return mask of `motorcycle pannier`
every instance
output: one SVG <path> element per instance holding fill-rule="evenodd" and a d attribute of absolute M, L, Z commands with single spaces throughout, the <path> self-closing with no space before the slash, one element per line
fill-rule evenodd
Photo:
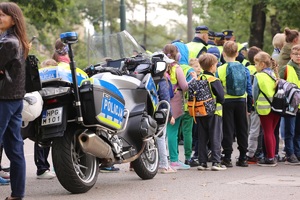
<path fill-rule="evenodd" d="M 88 125 L 94 124 L 98 124 L 106 126 L 112 129 L 117 130 L 121 128 L 123 119 L 125 103 L 124 99 L 122 95 L 116 87 L 110 83 L 96 79 L 91 78 L 82 82 L 81 88 L 79 88 L 81 104 L 84 123 Z"/>

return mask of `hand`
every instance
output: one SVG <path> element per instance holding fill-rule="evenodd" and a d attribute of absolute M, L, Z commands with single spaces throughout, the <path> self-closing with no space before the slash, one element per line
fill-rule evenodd
<path fill-rule="evenodd" d="M 175 124 L 175 120 L 174 117 L 171 117 L 170 124 L 173 125 Z"/>
<path fill-rule="evenodd" d="M 194 78 L 197 78 L 197 73 L 194 71 L 189 74 Z"/>
<path fill-rule="evenodd" d="M 0 70 L 0 74 L 4 74 L 4 72 Z"/>

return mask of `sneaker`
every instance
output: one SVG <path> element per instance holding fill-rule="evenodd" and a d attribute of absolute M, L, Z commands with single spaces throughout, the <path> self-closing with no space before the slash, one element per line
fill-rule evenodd
<path fill-rule="evenodd" d="M 0 165 L 2 170 L 5 172 L 10 172 L 10 167 L 8 166 L 4 166 Z"/>
<path fill-rule="evenodd" d="M 227 158 L 223 157 L 221 163 L 221 164 L 226 166 L 228 168 L 233 167 L 232 163 L 230 158 Z"/>
<path fill-rule="evenodd" d="M 51 170 L 46 170 L 43 174 L 39 175 L 37 175 L 37 179 L 52 179 L 56 177 L 56 174 L 50 171 Z"/>
<path fill-rule="evenodd" d="M 100 172 L 103 173 L 112 173 L 119 172 L 120 169 L 116 167 L 112 166 L 110 167 L 100 167 Z"/>
<path fill-rule="evenodd" d="M 189 167 L 194 167 L 199 166 L 199 164 L 198 160 L 192 158 L 189 160 L 185 160 L 185 163 L 184 164 L 191 166 Z"/>
<path fill-rule="evenodd" d="M 300 163 L 296 156 L 293 154 L 291 156 L 287 157 L 286 158 L 285 164 L 290 165 L 300 165 Z"/>
<path fill-rule="evenodd" d="M 209 170 L 210 170 L 210 169 L 207 164 L 208 163 L 200 163 L 198 167 L 197 168 L 197 169 L 202 171 Z"/>
<path fill-rule="evenodd" d="M 10 181 L 9 179 L 5 179 L 1 177 L 0 178 L 0 185 L 9 185 Z"/>
<path fill-rule="evenodd" d="M 227 169 L 225 165 L 223 165 L 220 163 L 213 163 L 212 166 L 211 170 L 214 171 L 222 171 Z"/>
<path fill-rule="evenodd" d="M 180 161 L 176 161 L 178 162 L 170 162 L 170 166 L 174 169 L 179 170 L 185 170 L 190 169 L 190 166 L 185 164 Z"/>
<path fill-rule="evenodd" d="M 248 167 L 248 163 L 247 159 L 238 159 L 236 163 L 236 166 L 244 167 Z"/>
<path fill-rule="evenodd" d="M 257 165 L 262 166 L 269 167 L 273 167 L 277 166 L 277 163 L 276 158 L 264 158 L 260 160 L 257 164 Z"/>
<path fill-rule="evenodd" d="M 173 167 L 168 166 L 167 168 L 159 168 L 159 172 L 163 174 L 165 174 L 176 173 L 177 171 L 178 170 L 171 168 Z"/>
<path fill-rule="evenodd" d="M 246 157 L 248 164 L 256 164 L 257 162 L 257 158 L 255 156 L 251 157 L 248 156 Z"/>
<path fill-rule="evenodd" d="M 10 179 L 10 175 L 9 172 L 6 172 L 2 170 L 0 172 L 0 177 L 1 177 L 5 179 Z"/>

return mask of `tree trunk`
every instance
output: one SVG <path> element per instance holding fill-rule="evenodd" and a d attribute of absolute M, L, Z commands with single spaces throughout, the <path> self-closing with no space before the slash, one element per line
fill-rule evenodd
<path fill-rule="evenodd" d="M 143 44 L 147 49 L 147 20 L 148 8 L 148 4 L 147 0 L 145 0 L 144 3 L 145 10 L 144 15 L 144 21 L 145 19 L 144 24 L 144 29 L 143 40 Z"/>
<path fill-rule="evenodd" d="M 275 13 L 277 14 L 270 16 L 271 22 L 271 29 L 272 39 L 275 35 L 276 34 L 281 32 L 281 27 L 277 18 L 278 14 L 278 12 Z"/>
<path fill-rule="evenodd" d="M 262 49 L 263 49 L 264 39 L 264 33 L 266 21 L 266 5 L 263 0 L 261 2 L 252 6 L 252 12 L 251 21 L 250 32 L 249 47 L 254 46 L 256 46 Z"/>
<path fill-rule="evenodd" d="M 193 14 L 192 5 L 192 0 L 187 0 L 187 34 L 188 36 L 187 41 L 191 41 L 193 38 L 194 34 L 193 23 L 192 18 Z"/>

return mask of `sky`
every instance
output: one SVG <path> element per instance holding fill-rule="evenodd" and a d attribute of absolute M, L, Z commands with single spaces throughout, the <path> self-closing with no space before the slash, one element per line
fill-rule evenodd
<path fill-rule="evenodd" d="M 154 5 L 160 2 L 162 0 L 148 0 L 149 7 L 147 16 L 147 20 L 154 24 L 155 26 L 160 25 L 166 25 L 170 23 L 170 20 L 174 20 L 178 21 L 182 23 L 186 23 L 188 21 L 187 20 L 186 16 L 178 16 L 178 13 L 174 11 L 169 11 L 161 8 L 157 8 L 157 5 Z M 139 5 L 133 13 L 129 12 L 127 12 L 127 19 L 134 19 L 142 21 L 144 21 L 144 15 L 145 9 L 144 11 L 144 6 L 140 5 Z"/>

